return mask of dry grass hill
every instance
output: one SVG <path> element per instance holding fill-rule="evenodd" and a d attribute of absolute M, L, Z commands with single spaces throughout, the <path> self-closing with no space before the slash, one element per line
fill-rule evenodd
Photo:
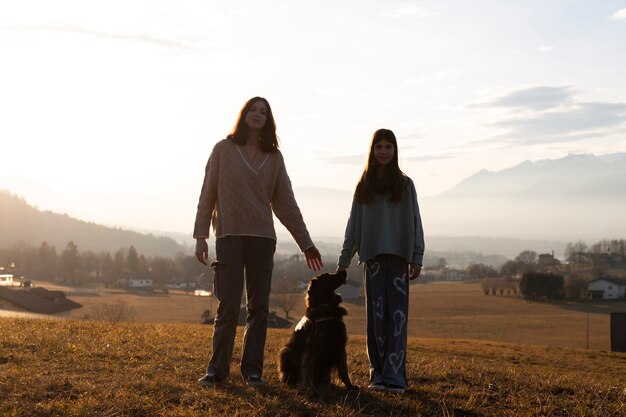
<path fill-rule="evenodd" d="M 246 387 L 236 373 L 241 335 L 239 331 L 231 379 L 217 389 L 203 389 L 195 384 L 206 364 L 211 333 L 209 326 L 186 324 L 112 323 L 56 320 L 10 319 L 0 319 L 0 416 L 10 416 L 274 416 L 622 416 L 626 415 L 626 355 L 583 350 L 476 341 L 409 338 L 408 371 L 411 388 L 402 396 L 366 391 L 351 393 L 332 387 L 313 392 L 301 391 L 283 386 L 277 381 L 276 358 L 278 351 L 289 335 L 289 330 L 270 330 L 268 338 L 265 385 L 259 388 Z M 353 381 L 362 387 L 368 384 L 364 336 L 351 335 L 349 345 L 350 368 Z"/>
<path fill-rule="evenodd" d="M 553 304 L 529 303 L 513 295 L 484 296 L 478 284 L 433 283 L 411 285 L 408 366 L 410 389 L 403 397 L 369 392 L 349 393 L 337 387 L 308 393 L 282 386 L 277 380 L 276 355 L 289 336 L 290 330 L 269 330 L 265 377 L 266 385 L 257 390 L 246 387 L 237 375 L 241 328 L 239 332 L 230 381 L 218 389 L 206 390 L 195 385 L 209 357 L 211 326 L 198 324 L 202 310 L 213 307 L 209 299 L 171 290 L 170 294 L 129 294 L 117 289 L 82 289 L 60 288 L 85 307 L 73 312 L 70 320 L 0 318 L 0 416 L 194 416 L 198 415 L 275 416 L 626 416 L 626 353 L 609 353 L 609 311 L 626 310 L 623 303 L 581 304 Z M 368 376 L 364 335 L 364 306 L 345 302 L 350 314 L 345 318 L 350 333 L 349 358 L 353 382 L 365 388 Z M 98 310 L 121 302 L 129 309 L 131 322 L 112 323 L 98 320 Z M 290 314 L 297 320 L 303 308 L 300 304 Z"/>

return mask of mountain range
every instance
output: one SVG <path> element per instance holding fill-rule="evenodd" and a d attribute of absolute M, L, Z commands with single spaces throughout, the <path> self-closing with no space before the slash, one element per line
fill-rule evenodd
<path fill-rule="evenodd" d="M 511 238 L 554 241 L 589 240 L 626 235 L 626 152 L 599 156 L 587 154 L 566 156 L 560 159 L 548 159 L 536 161 L 526 161 L 510 168 L 499 171 L 481 170 L 450 189 L 436 196 L 421 197 L 419 191 L 419 183 L 416 183 L 424 228 L 427 236 L 447 237 L 470 236 L 493 238 Z M 336 236 L 343 233 L 350 208 L 351 192 L 324 188 L 302 187 L 294 190 L 306 219 L 321 217 L 319 221 L 311 222 L 311 228 L 326 236 Z"/>
<path fill-rule="evenodd" d="M 477 196 L 500 199 L 505 198 L 521 198 L 549 200 L 555 200 L 591 197 L 599 197 L 603 199 L 609 199 L 621 198 L 626 190 L 626 152 L 600 156 L 586 154 L 580 155 L 569 155 L 561 159 L 553 160 L 526 161 L 511 168 L 495 172 L 483 170 L 471 176 L 454 187 L 438 196 L 438 198 L 472 198 Z"/>
<path fill-rule="evenodd" d="M 596 239 L 626 235 L 626 152 L 601 156 L 589 155 L 571 155 L 555 160 L 526 161 L 511 168 L 495 172 L 480 171 L 440 195 L 423 200 L 424 213 L 430 227 L 439 234 L 447 235 L 456 234 L 461 229 L 467 233 L 483 236 L 511 236 L 527 238 L 562 239 Z"/>

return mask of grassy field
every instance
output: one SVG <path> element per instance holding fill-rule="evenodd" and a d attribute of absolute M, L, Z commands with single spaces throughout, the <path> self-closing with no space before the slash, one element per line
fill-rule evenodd
<path fill-rule="evenodd" d="M 422 338 L 467 339 L 574 348 L 587 348 L 587 323 L 589 323 L 589 350 L 610 351 L 610 311 L 626 311 L 626 303 L 592 304 L 550 303 L 529 303 L 516 296 L 484 295 L 479 284 L 468 284 L 449 282 L 425 283 L 410 286 L 409 336 Z M 85 306 L 71 314 L 73 318 L 93 317 L 98 306 L 122 301 L 132 308 L 135 321 L 155 323 L 199 323 L 201 312 L 211 307 L 214 314 L 217 303 L 206 297 L 197 297 L 180 292 L 170 292 L 170 294 L 142 295 L 127 294 L 120 290 L 98 289 L 99 295 L 72 295 L 71 289 L 67 289 L 70 298 Z M 344 303 L 350 314 L 345 319 L 350 334 L 365 334 L 365 309 L 363 305 Z M 290 314 L 292 319 L 299 319 L 304 308 L 302 297 L 300 303 Z"/>
<path fill-rule="evenodd" d="M 218 388 L 204 389 L 196 386 L 196 379 L 202 374 L 208 358 L 211 327 L 196 324 L 109 323 L 94 321 L 13 319 L 1 318 L 0 326 L 0 416 L 196 416 L 459 416 L 626 416 L 626 354 L 551 347 L 451 339 L 409 338 L 408 371 L 410 388 L 404 396 L 363 391 L 353 393 L 332 387 L 313 392 L 305 392 L 283 386 L 277 380 L 276 355 L 289 336 L 289 330 L 270 330 L 267 349 L 264 386 L 255 389 L 244 386 L 237 372 L 241 335 L 239 331 L 230 380 Z M 351 334 L 349 345 L 349 365 L 353 382 L 363 387 L 368 383 L 364 336 Z"/>

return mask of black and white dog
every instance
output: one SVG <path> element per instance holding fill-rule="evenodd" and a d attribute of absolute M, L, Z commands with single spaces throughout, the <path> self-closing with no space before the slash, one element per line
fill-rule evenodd
<path fill-rule="evenodd" d="M 339 377 L 347 389 L 357 389 L 352 384 L 348 373 L 346 347 L 347 343 L 347 331 L 342 319 L 348 312 L 340 306 L 342 300 L 340 295 L 336 294 L 335 290 L 345 283 L 347 278 L 346 270 L 333 274 L 326 273 L 313 277 L 307 289 L 306 304 L 306 313 L 296 327 L 289 341 L 280 352 L 279 363 L 280 381 L 291 385 L 300 385 L 310 387 L 330 384 L 332 370 L 336 369 Z"/>

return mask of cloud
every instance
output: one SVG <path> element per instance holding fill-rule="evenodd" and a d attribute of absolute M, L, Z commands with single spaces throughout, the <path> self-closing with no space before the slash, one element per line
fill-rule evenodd
<path fill-rule="evenodd" d="M 548 52 L 552 51 L 556 49 L 554 46 L 550 45 L 541 45 L 538 47 L 538 51 L 543 52 Z"/>
<path fill-rule="evenodd" d="M 415 133 L 408 133 L 410 134 L 405 134 L 397 137 L 398 140 L 421 139 L 425 138 L 423 134 Z"/>
<path fill-rule="evenodd" d="M 626 8 L 624 8 L 617 11 L 609 17 L 610 19 L 615 20 L 626 20 Z"/>
<path fill-rule="evenodd" d="M 22 30 L 45 31 L 51 31 L 69 33 L 75 33 L 109 39 L 117 40 L 130 41 L 150 44 L 155 46 L 196 51 L 207 51 L 208 47 L 202 47 L 201 44 L 206 43 L 205 39 L 194 37 L 187 37 L 176 39 L 159 38 L 147 35 L 114 33 L 96 30 L 74 25 L 54 26 L 36 25 L 38 26 L 28 25 L 22 25 L 18 26 L 13 26 L 12 29 Z"/>
<path fill-rule="evenodd" d="M 318 158 L 331 164 L 344 165 L 351 165 L 364 166 L 367 159 L 367 154 L 359 154 L 357 155 L 351 155 L 327 157 Z M 429 155 L 407 156 L 403 156 L 402 150 L 408 150 L 406 146 L 401 149 L 400 159 L 405 161 L 420 162 L 447 159 L 453 158 L 453 156 L 447 155 Z"/>
<path fill-rule="evenodd" d="M 573 93 L 570 87 L 565 86 L 561 87 L 537 86 L 517 90 L 483 103 L 477 103 L 469 106 L 472 107 L 499 107 L 519 109 L 541 110 L 556 107 L 567 103 L 571 101 Z"/>
<path fill-rule="evenodd" d="M 576 100 L 576 93 L 568 86 L 555 87 L 547 86 L 539 86 L 519 89 L 478 104 L 474 104 L 469 107 L 496 109 L 501 108 L 512 110 L 500 115 L 500 119 L 490 123 L 486 126 L 505 132 L 491 137 L 472 142 L 483 144 L 506 146 L 567 143 L 585 139 L 605 137 L 617 134 L 623 134 L 626 129 L 626 102 L 583 102 Z"/>
<path fill-rule="evenodd" d="M 410 85 L 420 85 L 436 83 L 439 84 L 452 82 L 456 81 L 461 73 L 461 71 L 457 70 L 446 70 L 411 78 L 405 80 L 403 84 Z"/>
<path fill-rule="evenodd" d="M 419 162 L 433 161 L 435 160 L 450 159 L 455 157 L 451 155 L 423 155 L 421 156 L 420 156 L 401 157 L 401 159 L 410 161 Z"/>
<path fill-rule="evenodd" d="M 386 11 L 382 13 L 383 17 L 393 18 L 414 17 L 424 18 L 427 17 L 431 17 L 437 14 L 437 13 L 431 10 L 417 5 L 413 3 L 403 3 L 392 9 Z"/>
<path fill-rule="evenodd" d="M 364 166 L 367 159 L 367 154 L 360 154 L 356 155 L 346 155 L 342 156 L 322 157 L 318 158 L 331 164 L 346 165 L 359 165 Z"/>
<path fill-rule="evenodd" d="M 514 146 L 519 145 L 549 144 L 574 141 L 607 136 L 624 130 L 622 126 L 626 123 L 626 103 L 589 103 L 577 103 L 564 110 L 540 112 L 530 116 L 505 119 L 491 124 L 490 126 L 508 130 L 506 133 L 479 142 Z"/>

